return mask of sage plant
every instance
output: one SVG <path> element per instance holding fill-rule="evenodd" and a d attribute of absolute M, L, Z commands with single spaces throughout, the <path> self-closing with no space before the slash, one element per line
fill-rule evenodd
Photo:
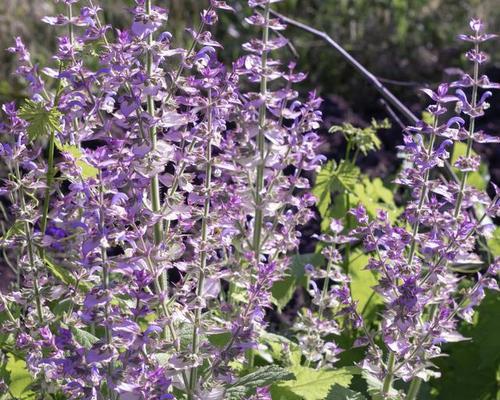
<path fill-rule="evenodd" d="M 1 330 L 16 338 L 11 350 L 23 353 L 39 394 L 59 393 L 73 399 L 116 399 L 225 398 L 226 387 L 236 379 L 229 362 L 239 359 L 251 363 L 251 353 L 265 324 L 265 309 L 270 306 L 271 284 L 283 275 L 289 263 L 288 254 L 299 246 L 300 235 L 297 228 L 311 219 L 314 198 L 306 192 L 310 185 L 301 172 L 316 170 L 323 158 L 317 155 L 320 99 L 312 92 L 303 102 L 292 86 L 305 78 L 291 62 L 285 69 L 269 53 L 286 45 L 286 39 L 272 34 L 286 28 L 270 16 L 270 1 L 249 1 L 254 13 L 246 21 L 260 30 L 262 37 L 242 45 L 249 53 L 228 66 L 218 60 L 219 45 L 209 30 L 218 20 L 218 12 L 233 10 L 225 1 L 211 0 L 201 14 L 198 26 L 188 30 L 193 39 L 189 48 L 176 48 L 167 27 L 168 11 L 147 0 L 138 0 L 130 10 L 132 23 L 126 30 L 115 30 L 101 22 L 98 6 L 91 1 L 64 0 L 65 14 L 43 18 L 49 24 L 63 30 L 54 59 L 55 67 L 34 66 L 20 37 L 11 50 L 19 57 L 19 73 L 29 83 L 30 97 L 20 109 L 13 103 L 4 105 L 1 148 L 3 163 L 10 173 L 0 189 L 8 204 L 13 225 L 2 241 L 20 261 L 17 266 L 20 285 L 2 298 L 2 307 L 11 319 Z"/>
<path fill-rule="evenodd" d="M 482 116 L 488 107 L 486 100 L 491 94 L 490 90 L 480 94 L 480 89 L 495 89 L 500 87 L 478 72 L 488 57 L 479 48 L 481 44 L 494 36 L 485 33 L 482 21 L 473 19 L 470 24 L 471 34 L 459 37 L 475 46 L 465 56 L 473 65 L 473 76 L 464 73 L 459 81 L 440 85 L 436 91 L 423 89 L 433 102 L 427 109 L 432 118 L 432 124 L 421 121 L 416 126 L 408 128 L 401 149 L 406 155 L 408 163 L 397 179 L 397 183 L 411 190 L 412 200 L 407 204 L 401 221 L 395 224 L 391 223 L 386 212 L 380 211 L 375 219 L 370 221 L 362 204 L 353 210 L 358 226 L 351 234 L 361 236 L 366 251 L 374 254 L 366 268 L 376 272 L 380 282 L 374 289 L 386 304 L 382 315 L 380 335 L 383 345 L 376 344 L 372 332 L 367 332 L 365 340 L 368 345 L 367 355 L 361 366 L 364 373 L 372 378 L 370 382 L 379 382 L 376 388 L 382 396 L 389 398 L 401 396 L 393 387 L 393 381 L 398 378 L 411 383 L 405 398 L 413 400 L 417 396 L 421 381 L 440 376 L 431 361 L 442 354 L 442 344 L 466 339 L 458 332 L 459 320 L 471 322 L 474 309 L 484 297 L 486 288 L 498 290 L 497 277 L 500 260 L 495 258 L 477 277 L 472 285 L 464 285 L 462 272 L 467 272 L 467 264 L 481 264 L 476 245 L 480 236 L 489 234 L 493 225 L 488 222 L 499 215 L 499 192 L 496 186 L 494 198 L 468 184 L 468 175 L 479 168 L 480 158 L 472 153 L 472 143 L 499 143 L 500 139 L 475 130 L 475 121 Z M 454 143 L 466 142 L 465 154 L 457 158 L 454 166 L 458 172 L 458 182 L 443 177 L 439 170 L 450 157 Z M 457 115 L 449 117 L 448 113 L 454 104 Z M 469 96 L 461 88 L 471 88 Z"/>

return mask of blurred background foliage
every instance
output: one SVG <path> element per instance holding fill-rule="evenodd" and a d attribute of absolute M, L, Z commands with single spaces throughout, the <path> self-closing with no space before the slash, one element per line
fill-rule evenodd
<path fill-rule="evenodd" d="M 454 37 L 467 28 L 467 21 L 472 16 L 478 16 L 484 19 L 491 30 L 495 31 L 500 25 L 500 10 L 498 0 L 285 0 L 274 7 L 279 11 L 326 32 L 341 44 L 378 77 L 405 82 L 401 85 L 388 84 L 404 97 L 414 95 L 412 84 L 436 83 L 441 80 L 443 69 L 452 66 L 460 66 L 463 48 Z M 0 79 L 2 83 L 0 93 L 3 97 L 20 96 L 22 92 L 12 73 L 15 68 L 12 57 L 3 50 L 12 44 L 14 36 L 21 35 L 37 60 L 44 64 L 54 48 L 55 29 L 39 21 L 43 16 L 57 14 L 61 5 L 49 0 L 1 0 L 0 15 Z M 308 86 L 318 88 L 323 95 L 333 93 L 346 99 L 358 109 L 369 111 L 374 106 L 366 92 L 367 84 L 337 55 L 320 40 L 295 28 L 290 28 L 287 34 L 298 53 L 300 67 L 309 73 Z M 227 59 L 233 59 L 242 53 L 240 45 L 252 32 L 240 17 L 249 14 L 244 0 L 228 0 L 238 10 L 237 15 L 222 13 L 223 23 L 218 26 L 218 37 L 225 44 L 224 54 Z M 157 4 L 170 9 L 170 20 L 168 28 L 180 42 L 189 38 L 183 32 L 185 26 L 197 25 L 199 12 L 209 2 L 201 0 L 156 0 Z M 128 22 L 127 7 L 134 5 L 132 0 L 105 0 L 99 2 L 103 8 L 105 21 L 119 27 L 126 26 Z M 498 40 L 489 50 L 496 65 L 500 62 L 500 44 Z"/>
<path fill-rule="evenodd" d="M 468 30 L 468 20 L 474 16 L 482 17 L 490 31 L 497 32 L 500 25 L 500 9 L 498 0 L 284 0 L 273 7 L 283 14 L 324 31 L 343 46 L 396 94 L 416 114 L 420 116 L 426 101 L 418 89 L 427 85 L 433 87 L 443 80 L 453 80 L 443 72 L 448 68 L 466 66 L 463 54 L 465 46 L 456 39 L 457 34 Z M 310 75 L 301 89 L 316 89 L 325 100 L 324 109 L 326 128 L 346 121 L 362 127 L 368 127 L 372 118 L 382 119 L 389 116 L 376 91 L 343 59 L 320 39 L 291 25 L 285 34 L 290 39 L 292 51 L 288 47 L 284 58 L 298 57 L 299 68 Z M 55 46 L 55 34 L 64 34 L 64 28 L 48 26 L 40 21 L 43 16 L 66 12 L 61 4 L 51 0 L 0 0 L 0 103 L 9 99 L 21 99 L 24 95 L 23 84 L 16 79 L 14 58 L 4 50 L 11 45 L 15 36 L 22 36 L 36 61 L 46 66 Z M 257 32 L 243 20 L 249 13 L 245 0 L 226 0 L 237 10 L 236 14 L 221 13 L 221 23 L 216 25 L 218 40 L 224 44 L 222 55 L 228 63 L 242 54 L 241 44 Z M 184 28 L 198 25 L 200 11 L 207 6 L 209 0 L 155 0 L 156 4 L 170 9 L 170 20 L 165 29 L 173 33 L 178 46 L 191 39 Z M 394 130 L 382 133 L 383 146 L 380 153 L 369 156 L 366 160 L 371 168 L 370 175 L 387 175 L 395 173 L 394 146 L 400 139 L 401 128 L 397 121 L 393 121 Z M 119 28 L 128 26 L 130 20 L 127 8 L 133 6 L 135 0 L 103 0 L 98 2 L 102 6 L 105 22 Z M 489 42 L 487 50 L 492 58 L 487 71 L 493 81 L 500 81 L 500 40 Z M 335 151 L 342 143 L 341 138 L 330 136 L 323 152 L 332 157 L 344 153 Z M 500 125 L 500 117 L 491 112 L 481 128 L 494 134 L 493 129 Z M 478 151 L 489 160 L 500 159 L 500 150 L 485 146 Z M 490 161 L 490 172 L 497 182 L 500 178 L 500 168 Z M 81 0 L 78 4 L 89 5 L 88 0 Z"/>

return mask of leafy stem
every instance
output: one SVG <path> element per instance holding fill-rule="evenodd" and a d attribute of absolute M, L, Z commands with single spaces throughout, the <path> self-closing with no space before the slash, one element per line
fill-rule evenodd
<path fill-rule="evenodd" d="M 212 96 L 211 89 L 208 90 L 208 98 L 209 104 L 207 112 L 207 132 L 208 138 L 205 157 L 206 157 L 204 196 L 205 196 L 204 203 L 201 232 L 201 242 L 200 261 L 196 294 L 197 299 L 201 298 L 205 279 L 207 259 L 207 250 L 208 228 L 210 209 L 210 198 L 212 171 Z M 195 313 L 195 318 L 193 326 L 192 341 L 192 352 L 194 356 L 199 352 L 199 331 L 201 323 L 202 306 L 198 303 Z M 197 380 L 197 367 L 193 367 L 190 372 L 190 394 L 192 394 L 196 388 Z"/>
<path fill-rule="evenodd" d="M 268 51 L 267 49 L 269 37 L 270 2 L 267 2 L 264 13 L 265 22 L 263 27 L 261 65 L 260 92 L 262 104 L 259 109 L 259 127 L 257 141 L 258 154 L 260 158 L 257 168 L 257 173 L 255 187 L 255 216 L 253 238 L 253 248 L 255 256 L 255 260 L 257 267 L 260 261 L 263 218 L 263 198 L 262 193 L 264 185 L 265 153 L 265 140 L 266 118 L 267 107 L 266 106 L 267 86 L 268 82 L 267 73 Z"/>
<path fill-rule="evenodd" d="M 461 208 L 463 200 L 465 188 L 467 184 L 468 175 L 468 171 L 464 171 L 461 176 L 460 187 L 459 192 L 457 197 L 456 206 L 454 212 L 454 217 L 458 218 Z M 471 106 L 474 111 L 477 105 L 478 90 L 479 68 L 479 64 L 477 60 L 474 63 L 473 80 L 472 89 Z M 471 156 L 472 151 L 473 137 L 475 129 L 475 121 L 476 117 L 471 115 L 469 118 L 469 127 L 467 145 L 465 157 L 468 158 Z M 475 50 L 476 54 L 479 53 L 479 44 L 475 42 Z"/>

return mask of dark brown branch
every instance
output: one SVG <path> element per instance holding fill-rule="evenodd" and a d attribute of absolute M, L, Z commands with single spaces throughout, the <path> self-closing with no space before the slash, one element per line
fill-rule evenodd
<path fill-rule="evenodd" d="M 407 108 L 394 94 L 381 83 L 379 79 L 361 64 L 349 53 L 329 35 L 326 32 L 318 30 L 308 25 L 285 16 L 275 11 L 271 10 L 272 14 L 287 23 L 312 34 L 322 39 L 341 54 L 341 56 L 353 66 L 370 82 L 386 101 L 401 113 L 412 125 L 419 121 L 419 120 L 412 111 Z M 458 183 L 457 177 L 448 161 L 446 159 L 445 163 L 445 167 L 449 175 Z"/>

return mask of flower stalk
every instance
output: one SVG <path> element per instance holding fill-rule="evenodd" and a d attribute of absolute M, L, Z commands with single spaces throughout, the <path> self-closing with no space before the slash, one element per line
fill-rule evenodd
<path fill-rule="evenodd" d="M 208 91 L 207 124 L 207 137 L 206 152 L 205 156 L 206 160 L 205 173 L 204 200 L 201 233 L 200 246 L 201 246 L 197 288 L 196 291 L 196 298 L 201 300 L 205 281 L 207 262 L 207 248 L 211 195 L 212 173 L 212 107 L 212 93 L 210 88 Z M 192 341 L 192 354 L 197 356 L 199 349 L 199 338 L 202 312 L 202 308 L 199 303 L 195 310 L 195 317 L 193 326 Z M 193 367 L 190 372 L 190 387 L 189 394 L 192 395 L 196 389 L 197 383 L 198 367 Z"/>
<path fill-rule="evenodd" d="M 253 246 L 256 265 L 259 265 L 261 254 L 261 242 L 263 219 L 263 201 L 264 173 L 266 160 L 265 155 L 265 136 L 266 124 L 267 102 L 267 86 L 268 82 L 267 73 L 267 69 L 269 32 L 270 2 L 268 1 L 265 6 L 264 15 L 265 22 L 264 22 L 262 39 L 263 47 L 261 57 L 261 67 L 260 94 L 262 103 L 259 109 L 258 134 L 257 139 L 257 146 L 259 161 L 257 168 L 255 187 L 255 215 L 253 239 Z"/>

